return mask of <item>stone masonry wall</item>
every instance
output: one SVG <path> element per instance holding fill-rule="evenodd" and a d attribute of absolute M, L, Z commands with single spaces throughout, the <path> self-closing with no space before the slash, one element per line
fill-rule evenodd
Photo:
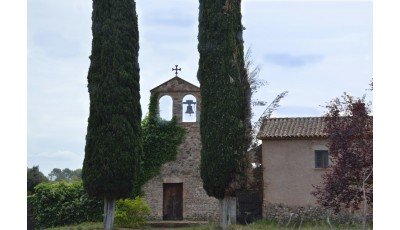
<path fill-rule="evenodd" d="M 219 203 L 217 199 L 208 196 L 203 188 L 203 184 L 200 175 L 200 157 L 201 145 L 199 121 L 200 105 L 200 92 L 199 88 L 194 88 L 192 84 L 185 88 L 185 82 L 179 81 L 181 79 L 173 79 L 154 89 L 151 93 L 160 92 L 159 98 L 165 95 L 171 96 L 173 100 L 173 115 L 177 117 L 180 125 L 187 130 L 183 143 L 179 147 L 177 156 L 175 161 L 165 163 L 161 169 L 161 173 L 146 183 L 143 187 L 145 197 L 152 211 L 150 219 L 157 220 L 162 220 L 163 216 L 163 183 L 183 183 L 183 220 L 216 220 L 219 212 Z M 195 96 L 197 101 L 196 108 L 196 122 L 182 122 L 182 101 L 183 97 L 189 94 Z"/>

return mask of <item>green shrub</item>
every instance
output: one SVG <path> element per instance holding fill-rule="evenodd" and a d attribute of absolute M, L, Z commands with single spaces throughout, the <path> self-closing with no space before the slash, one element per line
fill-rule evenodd
<path fill-rule="evenodd" d="M 102 217 L 103 205 L 102 200 L 90 198 L 85 191 L 81 181 L 71 182 L 66 182 L 49 183 L 41 183 L 35 187 L 35 194 L 31 196 L 28 196 L 28 203 L 32 208 L 36 223 L 36 227 L 41 228 L 60 226 L 74 224 L 91 221 L 101 221 Z"/>
<path fill-rule="evenodd" d="M 150 209 L 148 205 L 144 199 L 140 197 L 136 197 L 135 199 L 126 199 L 118 200 L 116 204 L 115 219 L 115 225 L 119 227 L 124 227 L 137 228 L 142 226 L 146 224 L 145 217 L 150 214 Z"/>

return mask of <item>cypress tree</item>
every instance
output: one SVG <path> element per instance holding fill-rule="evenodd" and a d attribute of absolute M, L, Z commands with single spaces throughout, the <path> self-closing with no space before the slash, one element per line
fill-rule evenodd
<path fill-rule="evenodd" d="M 199 0 L 199 20 L 198 49 L 200 56 L 198 74 L 198 79 L 201 85 L 201 93 L 202 101 L 201 105 L 200 128 L 202 145 L 201 156 L 201 175 L 203 182 L 203 186 L 209 196 L 213 196 L 221 201 L 232 194 L 226 190 L 238 172 L 240 162 L 243 158 L 247 143 L 245 135 L 247 129 L 245 120 L 249 113 L 244 104 L 248 101 L 245 96 L 247 84 L 244 66 L 243 41 L 243 27 L 241 23 L 241 0 Z"/>
<path fill-rule="evenodd" d="M 115 200 L 121 198 L 129 197 L 134 185 L 134 181 L 139 167 L 140 157 L 142 153 L 141 134 L 141 112 L 139 88 L 139 66 L 138 62 L 139 40 L 135 0 L 121 0 L 117 1 L 107 0 L 93 0 L 92 25 L 92 50 L 88 75 L 88 88 L 90 100 L 90 111 L 88 122 L 85 151 L 85 158 L 83 163 L 82 176 L 84 187 L 90 196 L 104 198 L 104 229 L 111 229 L 113 224 Z"/>

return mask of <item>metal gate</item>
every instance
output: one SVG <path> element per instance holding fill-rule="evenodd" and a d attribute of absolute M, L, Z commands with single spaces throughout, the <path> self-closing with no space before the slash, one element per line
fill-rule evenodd
<path fill-rule="evenodd" d="M 244 191 L 236 194 L 237 196 L 237 222 L 241 224 L 247 224 L 260 219 L 262 218 L 262 195 L 257 191 Z"/>

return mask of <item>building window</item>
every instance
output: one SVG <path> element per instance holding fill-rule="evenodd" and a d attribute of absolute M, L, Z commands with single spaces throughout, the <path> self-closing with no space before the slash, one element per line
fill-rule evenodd
<path fill-rule="evenodd" d="M 329 164 L 329 160 L 328 151 L 326 150 L 315 150 L 315 168 L 327 168 Z"/>
<path fill-rule="evenodd" d="M 162 96 L 159 100 L 159 114 L 161 119 L 169 121 L 172 119 L 173 115 L 173 101 L 171 96 L 165 95 L 166 96 Z"/>

